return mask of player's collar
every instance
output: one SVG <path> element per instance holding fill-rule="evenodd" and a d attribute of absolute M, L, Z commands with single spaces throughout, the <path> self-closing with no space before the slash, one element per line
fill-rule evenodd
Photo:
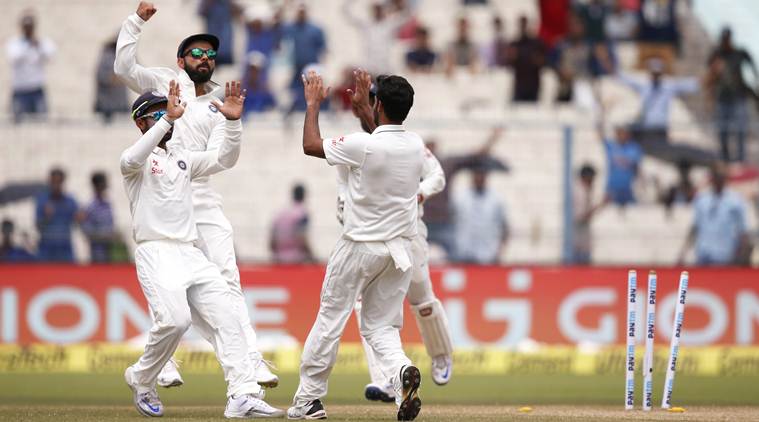
<path fill-rule="evenodd" d="M 384 133 L 391 132 L 405 132 L 405 129 L 403 125 L 383 125 L 376 127 L 372 134 Z"/>

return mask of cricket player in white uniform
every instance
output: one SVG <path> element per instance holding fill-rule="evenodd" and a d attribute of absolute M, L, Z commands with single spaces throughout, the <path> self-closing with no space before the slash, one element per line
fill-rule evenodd
<path fill-rule="evenodd" d="M 239 318 L 228 310 L 233 294 L 218 270 L 193 243 L 198 239 L 192 200 L 191 179 L 208 176 L 234 166 L 239 156 L 242 128 L 240 120 L 244 98 L 239 82 L 227 84 L 225 104 L 215 103 L 225 118 L 224 140 L 218 149 L 209 151 L 187 151 L 172 132 L 172 127 L 186 110 L 179 100 L 180 87 L 171 80 L 167 98 L 155 92 L 146 92 L 134 103 L 132 115 L 143 136 L 122 154 L 120 164 L 133 221 L 133 235 L 136 243 L 135 260 L 139 282 L 148 303 L 153 323 L 143 355 L 125 371 L 125 380 L 133 392 L 133 401 L 139 412 L 146 416 L 163 416 L 163 406 L 155 390 L 159 372 L 172 356 L 183 334 L 197 318 L 212 328 L 213 345 L 228 384 L 228 401 L 224 414 L 228 418 L 280 417 L 285 413 L 270 406 L 260 399 L 261 387 L 256 381 L 253 363 L 248 352 Z"/>
<path fill-rule="evenodd" d="M 119 34 L 114 68 L 115 72 L 134 92 L 141 93 L 152 90 L 165 94 L 170 80 L 177 80 L 182 91 L 182 99 L 187 105 L 184 116 L 175 123 L 174 134 L 189 151 L 211 151 L 220 148 L 224 138 L 225 119 L 212 102 L 221 99 L 224 93 L 217 84 L 210 80 L 215 68 L 215 59 L 219 44 L 218 38 L 209 34 L 198 34 L 188 37 L 180 43 L 177 54 L 178 70 L 166 68 L 142 67 L 136 60 L 137 43 L 143 26 L 157 11 L 152 3 L 140 2 L 136 13 L 129 16 L 123 23 Z M 255 332 L 252 327 L 240 281 L 233 241 L 233 233 L 231 225 L 223 213 L 220 195 L 211 188 L 209 178 L 205 176 L 194 179 L 192 183 L 192 199 L 199 238 L 198 245 L 209 260 L 217 266 L 235 296 L 231 304 L 243 327 L 248 350 L 255 362 L 256 378 L 261 385 L 275 388 L 279 378 L 270 371 L 258 350 Z M 167 364 L 159 378 L 159 385 L 166 387 L 181 385 L 183 381 L 172 359 Z M 205 339 L 211 342 L 213 337 L 210 328 L 200 322 L 194 326 Z"/>
<path fill-rule="evenodd" d="M 417 234 L 417 194 L 423 166 L 424 144 L 419 136 L 404 129 L 402 125 L 413 103 L 413 89 L 404 78 L 397 76 L 379 77 L 377 85 L 377 99 L 372 110 L 368 100 L 369 84 L 357 88 L 352 100 L 361 102 L 361 108 L 376 116 L 379 125 L 372 134 L 358 133 L 332 139 L 321 139 L 318 121 L 319 108 L 327 93 L 320 76 L 311 71 L 303 80 L 307 106 L 303 134 L 304 154 L 326 159 L 329 165 L 343 165 L 349 167 L 343 233 L 329 259 L 321 294 L 319 311 L 304 346 L 300 369 L 300 384 L 287 414 L 290 419 L 326 419 L 326 413 L 320 399 L 326 395 L 328 378 L 336 360 L 339 342 L 354 305 L 361 295 L 362 301 L 360 332 L 374 352 L 385 379 L 392 379 L 395 388 L 398 420 L 414 420 L 422 407 L 418 395 L 422 375 L 403 352 L 399 331 L 402 325 L 402 305 L 411 280 L 411 241 Z"/>
<path fill-rule="evenodd" d="M 442 191 L 446 187 L 445 175 L 439 162 L 429 149 L 425 149 L 423 172 L 418 194 L 419 216 L 417 221 L 419 234 L 412 242 L 413 264 L 412 280 L 407 295 L 428 354 L 432 360 L 432 378 L 437 385 L 445 385 L 451 380 L 453 362 L 452 357 L 453 350 L 447 317 L 441 304 L 433 292 L 429 271 L 428 259 L 427 228 L 423 221 L 423 204 L 426 199 Z M 371 348 L 362 338 L 370 374 L 371 383 L 365 387 L 365 396 L 368 400 L 390 402 L 395 400 L 392 384 L 388 379 L 384 378 Z M 348 172 L 349 168 L 345 166 L 336 166 L 338 173 L 338 221 L 343 224 Z M 361 121 L 361 128 L 370 133 L 377 127 L 373 121 Z M 376 86 L 372 85 L 369 95 L 370 105 L 374 102 L 376 95 Z M 360 320 L 361 304 L 360 299 L 355 306 L 356 317 Z M 357 77 L 369 75 L 357 72 Z"/>

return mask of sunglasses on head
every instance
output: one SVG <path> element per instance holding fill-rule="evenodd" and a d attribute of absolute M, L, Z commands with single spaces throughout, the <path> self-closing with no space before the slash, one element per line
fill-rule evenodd
<path fill-rule="evenodd" d="M 156 121 L 158 121 L 166 114 L 166 110 L 160 110 L 138 117 L 138 119 L 152 118 Z"/>
<path fill-rule="evenodd" d="M 206 49 L 196 48 L 198 47 L 190 49 L 186 54 L 185 52 L 185 56 L 189 54 L 195 59 L 199 59 L 205 54 L 209 60 L 214 60 L 217 55 L 217 51 L 212 48 Z"/>

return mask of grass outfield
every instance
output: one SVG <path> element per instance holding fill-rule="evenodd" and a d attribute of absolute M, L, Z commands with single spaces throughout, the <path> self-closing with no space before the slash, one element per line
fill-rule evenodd
<path fill-rule="evenodd" d="M 677 377 L 673 403 L 688 410 L 682 414 L 672 414 L 657 410 L 648 415 L 640 411 L 626 412 L 622 411 L 623 379 L 615 376 L 521 375 L 517 376 L 455 376 L 451 384 L 445 387 L 434 386 L 429 378 L 424 379 L 420 393 L 424 403 L 421 420 L 492 420 L 527 419 L 531 421 L 554 420 L 609 420 L 622 418 L 633 420 L 759 420 L 759 377 Z M 0 379 L 0 420 L 54 420 L 58 421 L 133 420 L 140 417 L 131 406 L 131 395 L 120 374 L 1 374 Z M 220 419 L 226 400 L 222 375 L 202 375 L 187 374 L 182 388 L 158 391 L 166 407 L 166 419 L 197 420 Z M 324 401 L 331 420 L 359 420 L 394 419 L 393 406 L 378 404 L 367 405 L 362 395 L 366 377 L 355 375 L 334 375 L 330 383 L 330 392 Z M 267 401 L 282 408 L 287 406 L 297 385 L 297 376 L 284 375 L 279 388 L 268 390 Z M 655 401 L 660 402 L 662 375 L 656 378 Z M 530 414 L 519 414 L 517 408 L 529 405 L 535 409 Z M 639 385 L 636 390 L 639 399 L 641 390 Z"/>

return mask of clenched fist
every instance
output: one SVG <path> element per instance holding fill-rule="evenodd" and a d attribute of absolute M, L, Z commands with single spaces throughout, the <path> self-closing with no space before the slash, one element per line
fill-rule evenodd
<path fill-rule="evenodd" d="M 136 12 L 139 17 L 145 21 L 148 21 L 157 11 L 153 3 L 144 1 L 141 1 L 138 6 L 138 8 Z"/>

